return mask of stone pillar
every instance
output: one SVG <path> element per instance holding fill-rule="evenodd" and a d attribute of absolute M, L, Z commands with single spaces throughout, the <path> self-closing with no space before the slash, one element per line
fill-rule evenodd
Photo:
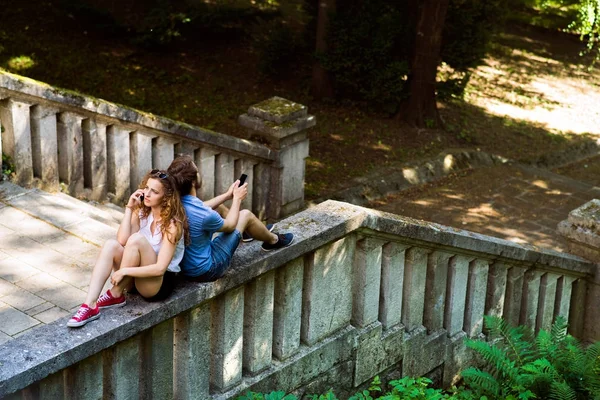
<path fill-rule="evenodd" d="M 33 168 L 34 176 L 41 179 L 41 188 L 50 191 L 57 191 L 59 186 L 57 128 L 57 114 L 58 110 L 39 105 L 31 107 L 31 126 L 32 146 Z"/>
<path fill-rule="evenodd" d="M 276 271 L 275 284 L 273 340 L 273 352 L 276 357 L 282 360 L 287 358 L 296 352 L 300 345 L 302 309 L 302 300 L 304 265 L 304 259 L 301 257 L 290 262 Z"/>
<path fill-rule="evenodd" d="M 130 189 L 132 193 L 137 190 L 143 178 L 149 171 L 153 169 L 152 160 L 152 145 L 153 137 L 141 132 L 133 132 L 130 136 L 130 158 L 131 162 L 130 167 Z"/>
<path fill-rule="evenodd" d="M 404 288 L 402 306 L 402 321 L 407 331 L 411 331 L 422 326 L 423 323 L 425 300 L 426 276 L 429 250 L 418 248 L 410 248 L 406 253 L 404 276 Z"/>
<path fill-rule="evenodd" d="M 463 331 L 465 308 L 467 293 L 467 285 L 469 273 L 469 264 L 472 259 L 462 255 L 458 255 L 451 258 L 449 265 L 448 278 L 448 284 L 446 297 L 445 318 L 444 326 L 451 337 L 458 333 Z"/>
<path fill-rule="evenodd" d="M 386 330 L 400 323 L 402 316 L 403 284 L 404 278 L 405 249 L 409 246 L 396 243 L 389 243 L 383 246 L 382 255 L 382 269 L 381 274 L 379 319 Z"/>
<path fill-rule="evenodd" d="M 107 161 L 108 159 L 107 174 L 108 189 L 112 194 L 112 202 L 119 204 L 127 201 L 130 194 L 130 149 L 129 132 L 117 126 L 111 125 L 107 127 Z"/>
<path fill-rule="evenodd" d="M 354 294 L 352 323 L 357 327 L 364 327 L 378 320 L 381 276 L 382 251 L 383 241 L 373 238 L 366 238 L 357 242 L 355 257 L 353 276 L 353 294 Z"/>
<path fill-rule="evenodd" d="M 107 157 L 107 142 L 106 125 L 98 122 L 92 119 L 84 119 L 82 123 L 82 129 L 84 148 L 84 186 L 91 190 L 91 199 L 99 201 L 105 200 L 107 193 L 107 170 L 108 166 Z"/>
<path fill-rule="evenodd" d="M 240 115 L 238 121 L 241 125 L 268 138 L 271 147 L 275 149 L 276 160 L 272 167 L 271 191 L 267 214 L 267 219 L 278 219 L 301 209 L 304 205 L 305 158 L 308 157 L 309 143 L 306 130 L 316 124 L 314 116 L 308 115 L 306 106 L 278 97 L 274 97 L 250 107 L 247 114 Z"/>
<path fill-rule="evenodd" d="M 63 112 L 58 114 L 58 121 L 57 125 L 58 137 L 58 148 L 59 154 L 58 158 L 59 164 L 59 177 L 67 186 L 69 195 L 76 196 L 83 193 L 84 184 L 83 151 L 82 117 L 77 114 L 70 112 Z"/>
<path fill-rule="evenodd" d="M 488 260 L 476 259 L 469 264 L 469 275 L 467 289 L 467 297 L 464 321 L 464 331 L 471 337 L 479 335 L 483 329 L 483 319 L 485 307 L 487 283 L 489 264 Z"/>
<path fill-rule="evenodd" d="M 426 291 L 426 297 L 424 313 L 424 324 L 429 333 L 442 329 L 444 322 L 445 306 L 449 260 L 453 255 L 439 251 L 435 251 L 428 256 Z"/>
<path fill-rule="evenodd" d="M 583 321 L 582 336 L 579 338 L 586 342 L 594 342 L 600 340 L 600 312 L 597 311 L 600 299 L 600 200 L 594 199 L 570 212 L 567 219 L 559 223 L 558 231 L 567 240 L 567 251 L 596 263 L 591 275 L 585 278 L 587 288 L 583 304 L 571 304 L 571 309 L 584 308 L 585 317 Z M 579 327 L 570 327 L 571 330 L 577 331 Z M 584 285 L 578 284 L 578 290 Z M 582 294 L 577 293 L 580 300 Z"/>
<path fill-rule="evenodd" d="M 30 105 L 26 103 L 15 101 L 9 98 L 0 102 L 0 120 L 2 120 L 2 131 L 0 135 L 2 144 L 2 151 L 11 158 L 14 169 L 16 183 L 23 186 L 31 185 L 33 178 L 32 145 L 31 140 L 30 109 Z"/>
<path fill-rule="evenodd" d="M 173 160 L 175 155 L 175 142 L 165 137 L 159 136 L 153 140 L 152 147 L 152 167 L 159 169 L 166 170 L 170 164 Z"/>

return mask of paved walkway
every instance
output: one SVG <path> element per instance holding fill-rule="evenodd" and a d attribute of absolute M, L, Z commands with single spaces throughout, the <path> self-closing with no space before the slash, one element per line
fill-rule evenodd
<path fill-rule="evenodd" d="M 564 251 L 565 243 L 556 230 L 557 223 L 567 218 L 569 212 L 594 198 L 600 198 L 600 189 L 594 179 L 600 180 L 600 175 L 591 174 L 590 171 L 600 170 L 600 158 L 595 158 L 558 171 L 588 181 L 584 182 L 546 170 L 515 164 L 481 168 L 458 173 L 453 176 L 390 196 L 385 199 L 371 203 L 369 207 L 472 231 L 521 243 L 527 243 L 541 247 Z"/>
<path fill-rule="evenodd" d="M 37 327 L 73 313 L 84 300 L 92 267 L 100 245 L 108 237 L 113 236 L 116 231 L 115 216 L 62 194 L 53 195 L 37 190 L 26 190 L 8 183 L 0 183 L 0 344 Z"/>

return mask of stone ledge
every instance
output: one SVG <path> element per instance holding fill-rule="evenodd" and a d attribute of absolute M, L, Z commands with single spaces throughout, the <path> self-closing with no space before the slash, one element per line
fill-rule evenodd
<path fill-rule="evenodd" d="M 261 118 L 265 120 L 274 122 L 279 124 L 296 119 L 307 116 L 307 107 L 303 105 L 280 97 L 275 96 L 271 98 L 249 107 L 248 112 L 249 115 Z"/>
<path fill-rule="evenodd" d="M 65 327 L 68 316 L 27 333 L 0 346 L 0 397 L 17 391 L 53 373 L 68 367 L 136 334 L 173 317 L 246 282 L 351 233 L 360 231 L 398 241 L 418 243 L 430 247 L 452 248 L 456 253 L 469 252 L 480 254 L 483 258 L 539 264 L 570 271 L 576 275 L 587 275 L 592 273 L 595 265 L 575 256 L 517 244 L 483 235 L 391 214 L 384 213 L 334 201 L 328 201 L 277 223 L 277 231 L 292 231 L 296 236 L 294 244 L 288 248 L 271 253 L 264 253 L 259 250 L 260 243 L 243 244 L 234 256 L 232 267 L 223 278 L 212 283 L 183 283 L 168 300 L 162 303 L 147 303 L 137 296 L 132 296 L 126 308 L 106 311 L 100 323 L 92 323 L 76 330 Z"/>
<path fill-rule="evenodd" d="M 257 143 L 216 132 L 206 129 L 152 114 L 100 99 L 83 95 L 77 92 L 59 88 L 25 77 L 9 73 L 5 71 L 0 71 L 0 98 L 14 97 L 23 101 L 37 102 L 39 100 L 51 103 L 49 107 L 56 108 L 62 106 L 79 113 L 82 109 L 108 118 L 139 125 L 185 138 L 196 141 L 200 141 L 213 146 L 268 160 L 274 160 L 274 152 L 267 147 Z"/>
<path fill-rule="evenodd" d="M 245 127 L 259 132 L 268 134 L 278 139 L 282 139 L 286 137 L 307 129 L 316 125 L 316 120 L 314 116 L 310 115 L 305 116 L 279 124 L 269 121 L 247 114 L 243 114 L 238 117 L 239 124 Z"/>

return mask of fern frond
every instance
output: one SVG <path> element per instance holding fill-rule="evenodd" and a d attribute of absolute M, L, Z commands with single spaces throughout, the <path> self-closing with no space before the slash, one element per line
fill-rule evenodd
<path fill-rule="evenodd" d="M 549 398 L 552 400 L 577 400 L 577 394 L 567 383 L 563 382 L 558 382 L 554 381 L 550 386 L 550 394 Z"/>
<path fill-rule="evenodd" d="M 552 341 L 558 345 L 562 344 L 568 335 L 567 332 L 568 327 L 568 323 L 564 316 L 558 315 L 556 318 L 554 323 L 552 324 L 550 333 L 551 335 Z"/>
<path fill-rule="evenodd" d="M 499 397 L 501 393 L 501 389 L 500 385 L 496 379 L 490 374 L 486 372 L 473 367 L 468 367 L 470 368 L 465 369 L 461 374 L 466 383 L 471 389 L 491 395 L 497 397 Z"/>
<path fill-rule="evenodd" d="M 481 341 L 467 339 L 465 342 L 466 346 L 474 350 L 481 355 L 484 360 L 491 365 L 493 372 L 503 379 L 508 379 L 513 380 L 518 373 L 515 363 L 507 357 L 506 353 L 500 348 L 494 345 L 490 345 L 489 343 Z"/>

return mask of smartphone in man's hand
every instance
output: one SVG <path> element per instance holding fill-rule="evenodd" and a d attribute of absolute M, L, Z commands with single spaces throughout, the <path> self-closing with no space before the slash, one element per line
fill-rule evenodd
<path fill-rule="evenodd" d="M 242 173 L 239 179 L 240 183 L 239 182 L 239 187 L 240 187 L 244 184 L 247 177 L 247 175 Z"/>

